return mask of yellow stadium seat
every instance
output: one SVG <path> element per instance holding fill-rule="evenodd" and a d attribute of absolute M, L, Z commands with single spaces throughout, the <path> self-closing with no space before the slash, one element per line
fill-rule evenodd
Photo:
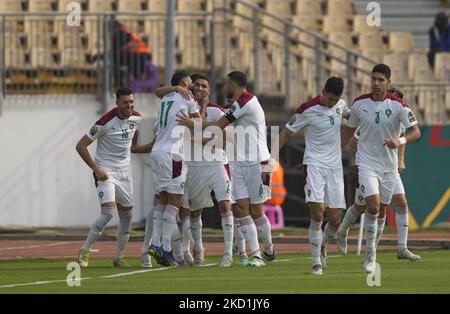
<path fill-rule="evenodd" d="M 37 68 L 39 67 L 50 68 L 55 66 L 55 62 L 53 58 L 52 51 L 48 49 L 42 48 L 32 48 L 30 53 L 31 59 L 31 66 Z"/>
<path fill-rule="evenodd" d="M 323 15 L 322 7 L 320 1 L 314 0 L 297 0 L 296 11 L 296 16 L 298 17 L 309 18 L 317 16 L 320 17 Z"/>
<path fill-rule="evenodd" d="M 291 19 L 293 15 L 291 7 L 291 1 L 289 0 L 269 0 L 271 1 L 267 1 L 266 7 L 266 11 L 281 18 L 287 19 Z"/>
<path fill-rule="evenodd" d="M 333 32 L 350 32 L 350 25 L 347 19 L 348 18 L 336 16 L 325 16 L 323 20 L 323 33 L 325 34 L 329 34 Z"/>
<path fill-rule="evenodd" d="M 5 13 L 18 13 L 22 12 L 22 8 L 21 1 L 15 0 L 3 0 L 1 1 L 0 2 L 0 12 Z"/>
<path fill-rule="evenodd" d="M 434 80 L 434 74 L 428 62 L 428 59 L 426 51 L 424 52 L 418 52 L 410 53 L 408 59 L 408 75 L 410 80 L 423 81 Z M 416 78 L 420 75 L 420 79 Z"/>
<path fill-rule="evenodd" d="M 238 28 L 245 30 L 251 30 L 253 26 L 252 19 L 252 10 L 251 8 L 240 3 L 236 3 L 236 13 L 239 15 L 234 15 L 233 18 L 233 25 Z M 259 1 L 257 0 L 249 0 L 248 2 L 254 5 L 257 5 Z"/>
<path fill-rule="evenodd" d="M 167 12 L 167 1 L 165 0 L 148 0 L 147 9 L 148 11 L 158 13 L 163 13 Z"/>
<path fill-rule="evenodd" d="M 358 46 L 360 51 L 371 49 L 378 49 L 382 51 L 384 46 L 383 44 L 383 40 L 382 36 L 380 32 L 374 32 L 370 31 L 372 32 L 366 32 L 359 34 Z"/>
<path fill-rule="evenodd" d="M 355 15 L 353 18 L 353 33 L 355 34 L 359 34 L 374 31 L 379 31 L 381 27 L 374 26 L 370 26 L 367 22 L 367 16 L 365 15 Z"/>
<path fill-rule="evenodd" d="M 383 63 L 389 66 L 392 71 L 391 80 L 394 84 L 398 82 L 408 81 L 408 59 L 409 55 L 405 52 L 393 52 L 384 55 L 383 59 Z"/>
<path fill-rule="evenodd" d="M 117 9 L 118 12 L 140 12 L 142 9 L 142 0 L 118 0 L 118 4 Z"/>
<path fill-rule="evenodd" d="M 293 19 L 293 24 L 302 28 L 319 32 L 321 31 L 321 18 L 308 18 L 300 16 L 295 16 Z"/>
<path fill-rule="evenodd" d="M 31 13 L 45 12 L 49 12 L 53 11 L 53 9 L 52 4 L 53 0 L 33 0 L 28 2 L 28 12 Z"/>
<path fill-rule="evenodd" d="M 436 79 L 440 80 L 449 81 L 450 81 L 450 53 L 446 53 L 440 52 L 441 53 L 436 53 L 435 58 L 435 67 L 434 65 Z"/>
<path fill-rule="evenodd" d="M 4 64 L 5 68 L 24 68 L 26 65 L 25 54 L 25 50 L 21 48 L 22 49 L 12 48 L 14 49 L 8 48 L 7 47 L 4 51 L 4 55 L 5 59 L 4 60 Z"/>
<path fill-rule="evenodd" d="M 327 15 L 332 16 L 353 16 L 353 13 L 352 0 L 328 0 L 328 10 Z"/>
<path fill-rule="evenodd" d="M 411 52 L 414 48 L 414 39 L 412 33 L 408 32 L 390 32 L 389 35 L 389 44 L 390 50 L 395 51 L 399 51 L 397 52 L 404 51 Z"/>
<path fill-rule="evenodd" d="M 98 13 L 107 12 L 112 10 L 112 6 L 113 0 L 89 0 L 88 3 L 88 10 L 89 12 Z"/>
<path fill-rule="evenodd" d="M 202 0 L 178 0 L 178 4 L 177 11 L 180 12 L 188 12 L 186 13 L 193 12 L 203 12 L 203 5 L 204 1 Z"/>

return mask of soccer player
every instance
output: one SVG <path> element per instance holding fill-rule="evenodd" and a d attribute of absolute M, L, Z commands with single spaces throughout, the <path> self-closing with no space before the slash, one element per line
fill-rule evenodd
<path fill-rule="evenodd" d="M 187 166 L 184 159 L 183 143 L 185 128 L 178 125 L 176 120 L 177 114 L 181 113 L 197 118 L 201 118 L 196 102 L 184 99 L 179 93 L 169 93 L 162 100 L 158 115 L 159 126 L 156 141 L 151 154 L 151 160 L 156 176 L 156 187 L 160 194 L 161 203 L 165 206 L 164 211 L 157 210 L 154 215 L 152 243 L 148 251 L 155 259 L 176 267 L 178 264 L 175 260 L 172 254 L 172 247 L 171 243 L 173 234 L 178 228 L 176 219 L 181 205 L 187 173 Z M 192 83 L 188 73 L 184 71 L 177 71 L 173 76 L 171 82 L 172 86 L 179 86 L 189 89 Z"/>
<path fill-rule="evenodd" d="M 393 94 L 386 92 L 390 83 L 391 69 L 386 64 L 378 64 L 373 68 L 372 73 L 371 85 L 372 93 L 356 98 L 351 109 L 351 113 L 348 125 L 344 129 L 342 133 L 342 144 L 344 148 L 353 136 L 358 127 L 360 128 L 360 138 L 358 142 L 356 157 L 356 162 L 358 166 L 358 185 L 367 204 L 365 224 L 366 234 L 366 253 L 364 259 L 364 270 L 368 273 L 374 272 L 376 265 L 376 235 L 378 231 L 378 220 L 380 213 L 383 219 L 387 207 L 391 201 L 398 172 L 398 147 L 417 140 L 421 136 L 414 113 L 404 101 Z M 408 131 L 405 137 L 399 137 L 401 122 Z"/>
<path fill-rule="evenodd" d="M 203 208 L 208 208 L 214 206 L 210 195 L 213 190 L 218 203 L 222 227 L 224 234 L 224 255 L 218 265 L 222 267 L 228 267 L 232 265 L 233 224 L 233 215 L 231 209 L 231 181 L 229 168 L 223 144 L 226 137 L 226 133 L 220 129 L 216 128 L 216 130 L 206 130 L 202 136 L 206 146 L 200 145 L 194 145 L 195 149 L 200 151 L 202 157 L 201 161 L 194 160 L 190 165 L 188 173 L 188 182 L 187 189 L 188 203 L 185 207 L 191 209 L 191 230 L 194 241 L 194 253 L 195 265 L 204 262 L 204 251 L 202 243 L 202 233 L 200 221 Z M 198 76 L 193 88 L 194 94 L 200 107 L 204 110 L 204 122 L 213 122 L 217 121 L 225 114 L 223 108 L 209 102 L 209 98 L 211 91 L 209 80 L 204 76 Z M 211 140 L 213 135 L 218 140 L 213 145 Z M 199 152 L 195 151 L 193 157 Z"/>
<path fill-rule="evenodd" d="M 233 188 L 233 197 L 237 203 L 236 212 L 241 230 L 250 248 L 252 257 L 248 262 L 247 266 L 256 267 L 265 266 L 259 247 L 257 229 L 254 219 L 258 221 L 258 227 L 265 246 L 264 255 L 274 259 L 275 253 L 272 242 L 270 224 L 263 212 L 263 204 L 270 196 L 271 191 L 270 184 L 270 173 L 262 167 L 270 163 L 270 154 L 267 147 L 265 120 L 265 114 L 257 98 L 247 91 L 247 77 L 243 72 L 235 71 L 228 74 L 225 89 L 228 97 L 233 99 L 234 103 L 229 112 L 215 122 L 202 122 L 202 130 L 213 125 L 223 129 L 234 123 L 234 150 L 237 154 L 237 159 L 234 163 L 232 176 Z M 184 114 L 180 114 L 178 119 L 179 123 L 193 128 L 197 122 Z M 244 141 L 248 135 L 249 141 Z"/>
<path fill-rule="evenodd" d="M 350 110 L 341 98 L 344 86 L 343 78 L 331 77 L 327 81 L 320 95 L 301 105 L 292 119 L 281 132 L 279 138 L 279 148 L 281 149 L 289 137 L 305 128 L 306 147 L 303 160 L 305 184 L 305 197 L 310 209 L 311 219 L 309 230 L 309 237 L 311 245 L 312 259 L 312 275 L 322 275 L 327 263 L 326 256 L 326 244 L 335 236 L 341 220 L 342 210 L 346 208 L 344 189 L 341 143 L 341 124 L 343 118 L 348 118 Z M 329 222 L 322 233 L 322 227 L 326 203 L 328 207 L 327 214 Z"/>
<path fill-rule="evenodd" d="M 411 261 L 416 261 L 421 259 L 421 257 L 413 253 L 407 248 L 408 228 L 408 205 L 402 180 L 400 174 L 406 169 L 405 164 L 405 145 L 401 145 L 398 151 L 399 156 L 398 161 L 398 174 L 396 177 L 393 199 L 395 206 L 398 241 L 398 246 L 397 257 L 400 259 L 407 259 Z M 338 247 L 342 254 L 347 254 L 347 237 L 350 226 L 365 212 L 366 208 L 363 196 L 361 191 L 357 188 L 356 193 L 355 202 L 348 210 L 338 231 Z M 381 238 L 386 218 L 381 211 L 378 220 L 378 227 L 376 241 L 376 246 L 378 246 L 379 241 Z M 393 87 L 389 87 L 388 92 L 396 95 L 402 100 L 404 96 L 400 90 Z M 359 137 L 359 130 L 358 130 L 351 141 L 351 146 L 356 150 Z M 400 136 L 401 137 L 405 136 L 403 125 Z"/>
<path fill-rule="evenodd" d="M 135 98 L 131 89 L 125 87 L 119 89 L 116 94 L 116 107 L 100 118 L 85 136 L 76 144 L 76 150 L 83 160 L 94 172 L 95 183 L 101 206 L 101 213 L 92 226 L 85 242 L 79 252 L 78 261 L 81 267 L 87 267 L 91 248 L 113 216 L 116 209 L 120 219 L 117 234 L 117 246 L 116 253 L 112 266 L 119 267 L 127 266 L 123 258 L 125 249 L 129 239 L 132 215 L 132 209 L 134 204 L 132 174 L 130 163 L 130 157 L 132 140 L 137 132 L 137 127 L 143 118 L 134 109 Z M 96 140 L 98 140 L 95 158 L 93 161 L 87 147 Z"/>

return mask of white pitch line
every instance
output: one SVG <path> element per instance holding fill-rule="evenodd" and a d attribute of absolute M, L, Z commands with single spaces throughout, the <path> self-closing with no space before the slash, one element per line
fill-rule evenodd
<path fill-rule="evenodd" d="M 151 272 L 161 271 L 171 269 L 169 266 L 165 268 L 152 269 L 137 271 L 129 272 L 116 274 L 112 275 L 96 277 L 80 278 L 80 281 L 83 281 L 95 279 L 109 279 L 113 278 L 129 276 L 139 274 Z M 52 281 L 40 281 L 28 283 L 3 285 L 1 287 L 0 285 L 0 289 L 4 288 L 8 288 L 21 287 L 26 286 L 41 285 L 66 282 L 66 280 L 54 280 Z"/>

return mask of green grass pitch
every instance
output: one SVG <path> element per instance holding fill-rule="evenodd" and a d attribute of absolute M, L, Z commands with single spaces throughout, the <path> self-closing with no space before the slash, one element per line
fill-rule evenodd
<path fill-rule="evenodd" d="M 450 293 L 450 250 L 423 250 L 416 252 L 423 257 L 420 262 L 398 261 L 394 252 L 379 252 L 377 260 L 381 266 L 381 287 L 371 287 L 367 286 L 367 276 L 362 269 L 362 258 L 351 254 L 347 256 L 330 255 L 329 265 L 321 278 L 310 274 L 311 262 L 308 254 L 298 254 L 280 255 L 278 261 L 263 268 L 249 268 L 239 266 L 237 262 L 231 268 L 223 269 L 215 266 L 205 267 L 189 267 L 174 269 L 146 270 L 139 267 L 139 259 L 128 260 L 135 268 L 117 269 L 111 268 L 111 260 L 91 260 L 89 268 L 81 270 L 81 278 L 89 278 L 81 281 L 81 287 L 68 287 L 65 280 L 70 271 L 65 270 L 69 260 L 28 260 L 0 261 L 0 294 L 33 293 L 136 293 L 167 294 L 256 294 L 341 293 Z M 218 263 L 219 257 L 208 257 L 207 263 Z"/>

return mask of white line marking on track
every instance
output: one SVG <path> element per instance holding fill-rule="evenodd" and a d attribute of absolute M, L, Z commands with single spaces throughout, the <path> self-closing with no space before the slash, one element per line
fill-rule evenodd
<path fill-rule="evenodd" d="M 55 246 L 59 246 L 69 244 L 72 242 L 53 242 L 55 243 L 50 243 L 38 245 L 32 245 L 22 246 L 10 247 L 0 248 L 0 251 L 13 250 L 18 250 L 35 248 L 48 246 L 52 247 Z"/>

